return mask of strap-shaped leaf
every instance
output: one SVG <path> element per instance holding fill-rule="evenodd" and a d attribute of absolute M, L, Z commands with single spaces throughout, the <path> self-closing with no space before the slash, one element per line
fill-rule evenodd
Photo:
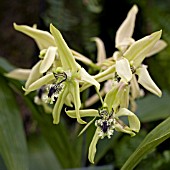
<path fill-rule="evenodd" d="M 55 46 L 55 42 L 53 37 L 49 32 L 40 30 L 33 27 L 31 27 L 24 25 L 18 25 L 15 23 L 14 22 L 14 27 L 16 30 L 21 32 L 29 36 L 35 40 L 40 50 L 45 49 L 46 49 L 50 46 Z"/>
<path fill-rule="evenodd" d="M 55 39 L 56 44 L 58 48 L 58 51 L 59 55 L 62 65 L 63 69 L 66 70 L 72 70 L 74 72 L 78 71 L 77 70 L 77 65 L 75 60 L 71 52 L 71 51 L 63 38 L 59 30 L 55 28 L 51 23 L 50 26 L 50 31 L 54 37 Z"/>
<path fill-rule="evenodd" d="M 156 147 L 164 141 L 170 137 L 170 118 L 167 118 L 166 120 L 161 123 L 150 132 L 141 143 L 135 151 L 129 158 L 125 163 L 121 169 L 122 170 L 130 170 L 134 169 L 145 156 L 152 151 Z"/>
<path fill-rule="evenodd" d="M 20 115 L 18 108 L 16 104 L 16 100 L 3 77 L 1 77 L 0 90 L 0 100 L 1 98 L 0 105 L 0 152 L 8 170 L 28 170 L 28 157 L 25 134 L 24 133 L 22 121 Z"/>

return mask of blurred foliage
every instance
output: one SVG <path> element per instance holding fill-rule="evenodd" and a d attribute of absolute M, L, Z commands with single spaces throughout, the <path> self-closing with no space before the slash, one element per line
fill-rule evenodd
<path fill-rule="evenodd" d="M 95 59 L 95 56 L 93 55 L 95 51 L 95 47 L 94 43 L 90 42 L 90 38 L 99 35 L 99 19 L 102 8 L 103 0 L 82 0 L 84 1 L 77 0 L 73 2 L 74 1 L 62 0 L 47 0 L 47 7 L 44 13 L 43 14 L 42 18 L 45 23 L 46 26 L 48 27 L 50 23 L 53 23 L 62 33 L 66 38 L 71 47 L 72 48 L 79 51 L 79 52 L 83 52 L 89 55 Z"/>
<path fill-rule="evenodd" d="M 16 120 L 10 120 L 10 123 L 0 124 L 1 130 L 5 131 L 8 126 L 15 127 L 8 130 L 8 136 L 12 132 L 14 136 L 10 136 L 12 139 L 1 137 L 1 142 L 7 140 L 6 145 L 10 144 L 12 148 L 19 142 L 23 147 L 19 149 L 24 149 L 23 153 L 24 155 L 26 150 L 24 141 L 27 141 L 29 162 L 30 170 L 39 169 L 47 169 L 51 170 L 55 169 L 70 168 L 78 170 L 83 169 L 77 167 L 91 166 L 86 159 L 89 145 L 94 132 L 94 127 L 89 127 L 87 131 L 83 136 L 77 137 L 78 133 L 82 127 L 69 120 L 65 120 L 64 114 L 62 114 L 62 120 L 60 125 L 53 125 L 51 115 L 44 114 L 42 108 L 34 105 L 32 95 L 25 97 L 21 88 L 23 84 L 20 82 L 8 79 L 3 76 L 3 73 L 14 68 L 5 60 L 0 58 L 0 94 L 4 96 L 0 98 L 1 102 L 1 107 L 0 114 L 9 115 L 5 117 L 1 117 L 1 121 L 10 118 Z M 41 14 L 41 18 L 45 26 L 39 22 L 39 26 L 47 30 L 50 22 L 60 29 L 70 47 L 88 56 L 95 61 L 95 56 L 96 48 L 94 42 L 89 41 L 91 37 L 98 36 L 104 40 L 108 56 L 112 55 L 114 48 L 114 39 L 115 33 L 121 23 L 126 16 L 127 12 L 133 4 L 137 4 L 139 8 L 139 12 L 136 23 L 134 38 L 138 39 L 145 35 L 157 30 L 163 29 L 163 34 L 162 39 L 166 40 L 170 45 L 170 4 L 169 0 L 151 0 L 149 1 L 145 0 L 141 1 L 137 0 L 122 0 L 118 1 L 106 0 L 79 0 L 75 1 L 57 0 L 46 0 Z M 102 170 L 119 169 L 147 134 L 164 119 L 169 118 L 170 88 L 170 48 L 169 46 L 159 54 L 144 61 L 149 65 L 149 69 L 155 82 L 164 90 L 163 97 L 160 99 L 152 95 L 148 95 L 144 98 L 137 101 L 138 107 L 137 113 L 142 122 L 142 130 L 136 137 L 132 138 L 128 136 L 115 133 L 111 140 L 101 140 L 97 147 L 96 166 L 87 168 L 89 170 L 101 169 Z M 149 168 L 154 170 L 169 169 L 170 161 L 170 154 L 169 139 L 168 139 L 143 158 L 143 159 L 136 169 L 147 169 Z M 12 33 L 4 32 L 5 41 L 2 41 L 1 45 L 8 44 L 9 48 L 8 53 L 3 52 L 4 57 L 9 58 L 15 64 L 14 60 L 20 64 L 21 59 L 23 59 L 23 53 L 26 60 L 22 60 L 24 65 L 29 66 L 34 62 L 33 56 L 28 56 L 36 53 L 35 48 L 26 48 L 30 42 L 26 41 L 26 46 L 21 46 L 21 42 L 26 40 L 21 38 L 17 41 L 18 47 L 14 46 L 15 38 L 10 47 L 9 40 L 13 39 Z M 8 160 L 1 149 L 1 156 L 3 160 L 0 159 L 0 170 L 6 170 L 4 164 Z M 13 158 L 16 165 L 20 158 L 16 156 Z M 17 51 L 21 51 L 21 58 L 14 58 L 19 55 Z M 17 96 L 17 103 L 13 103 L 14 99 L 14 95 Z M 22 128 L 21 117 L 23 120 L 24 127 Z M 29 9 L 33 9 L 32 2 Z M 17 10 L 18 16 L 22 15 Z M 17 142 L 10 142 L 16 140 L 17 135 Z M 27 1 L 27 10 L 29 8 Z M 24 129 L 26 137 L 23 134 Z M 13 22 L 19 21 L 15 19 Z M 15 55 L 11 57 L 7 55 Z M 23 100 L 22 105 L 20 100 Z M 102 166 L 107 164 L 109 166 Z"/>

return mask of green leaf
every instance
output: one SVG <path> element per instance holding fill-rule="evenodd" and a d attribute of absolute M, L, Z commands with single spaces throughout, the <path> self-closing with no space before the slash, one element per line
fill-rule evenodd
<path fill-rule="evenodd" d="M 161 143 L 170 137 L 170 117 L 161 123 L 148 134 L 135 151 L 129 158 L 125 163 L 121 169 L 122 170 L 133 170 L 138 164 L 142 159 L 145 156 Z"/>
<path fill-rule="evenodd" d="M 170 94 L 166 92 L 163 92 L 163 94 L 161 98 L 156 97 L 158 96 L 152 95 L 148 95 L 144 98 L 137 101 L 137 112 L 139 113 L 138 116 L 142 123 L 143 122 L 147 122 L 156 121 L 162 119 L 164 119 L 170 116 L 169 109 L 170 111 L 170 103 L 169 105 L 170 98 Z"/>
<path fill-rule="evenodd" d="M 43 110 L 42 110 L 34 104 L 33 105 L 32 99 L 27 98 L 30 96 L 23 96 L 28 106 L 32 112 L 33 116 L 33 118 L 37 121 L 42 134 L 45 139 L 48 143 L 52 149 L 55 155 L 63 168 L 71 168 L 80 166 L 80 159 L 81 159 L 80 155 L 77 155 L 77 149 L 73 144 L 76 139 L 74 137 L 74 141 L 70 139 L 69 130 L 70 130 L 66 125 L 65 121 L 64 120 L 60 121 L 60 124 L 56 125 L 53 124 L 52 116 L 48 114 L 45 114 Z"/>
<path fill-rule="evenodd" d="M 34 136 L 33 135 L 28 138 L 29 157 L 30 166 L 30 170 L 48 170 L 46 169 L 53 170 L 61 170 L 61 167 L 52 150 L 42 136 L 38 135 Z"/>
<path fill-rule="evenodd" d="M 2 76 L 0 79 L 0 101 L 1 99 L 0 106 L 0 152 L 2 156 L 8 170 L 28 170 L 28 165 L 27 150 L 26 141 L 22 124 L 22 122 L 19 111 L 17 107 L 16 100 L 13 95 L 4 78 Z"/>

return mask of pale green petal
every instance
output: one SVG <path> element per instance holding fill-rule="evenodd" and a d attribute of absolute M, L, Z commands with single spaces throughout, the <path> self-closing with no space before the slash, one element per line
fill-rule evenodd
<path fill-rule="evenodd" d="M 71 94 L 70 93 L 66 96 L 65 100 L 65 104 L 70 107 L 74 107 L 73 106 L 72 102 L 73 104 L 73 99 Z"/>
<path fill-rule="evenodd" d="M 167 43 L 163 40 L 158 40 L 154 46 L 151 50 L 147 55 L 147 57 L 149 57 L 163 50 L 167 45 Z"/>
<path fill-rule="evenodd" d="M 118 118 L 122 116 L 128 116 L 129 125 L 130 129 L 136 132 L 139 132 L 140 128 L 140 122 L 137 116 L 132 112 L 125 108 L 121 108 L 115 115 L 116 118 Z"/>
<path fill-rule="evenodd" d="M 45 31 L 39 30 L 35 28 L 24 25 L 18 25 L 15 23 L 14 22 L 14 27 L 16 30 L 21 32 L 29 36 L 35 40 L 40 50 L 45 49 L 46 49 L 50 46 L 55 46 L 55 42 L 53 37 L 49 32 Z"/>
<path fill-rule="evenodd" d="M 112 66 L 102 72 L 97 74 L 98 75 L 92 76 L 96 81 L 101 82 L 105 81 L 114 77 L 115 71 L 115 65 L 112 65 Z M 92 85 L 88 83 L 84 83 L 82 87 L 80 89 L 81 92 L 91 86 Z"/>
<path fill-rule="evenodd" d="M 95 65 L 91 60 L 78 52 L 72 49 L 71 50 L 71 51 L 73 55 L 75 58 L 76 59 L 86 64 L 87 65 Z"/>
<path fill-rule="evenodd" d="M 80 115 L 79 110 L 81 106 L 80 95 L 79 87 L 79 83 L 77 81 L 73 81 L 69 83 L 69 91 L 73 98 L 75 108 L 76 112 L 76 116 L 77 120 L 80 124 L 85 124 L 86 122 L 81 119 Z"/>
<path fill-rule="evenodd" d="M 140 90 L 139 85 L 136 79 L 136 77 L 134 74 L 132 77 L 131 83 L 130 81 L 131 85 L 131 93 L 132 99 L 136 99 L 136 98 L 140 97 Z"/>
<path fill-rule="evenodd" d="M 95 38 L 90 39 L 96 42 L 97 48 L 97 63 L 103 63 L 101 62 L 105 61 L 106 57 L 106 53 L 103 41 L 99 38 L 97 37 L 93 37 Z"/>
<path fill-rule="evenodd" d="M 48 74 L 47 74 L 44 76 L 40 78 L 31 84 L 28 88 L 29 89 L 25 89 L 26 92 L 30 92 L 38 89 L 42 87 L 42 86 L 47 84 L 51 81 L 55 79 L 54 75 L 52 74 L 54 73 L 50 73 Z"/>
<path fill-rule="evenodd" d="M 96 130 L 92 140 L 90 144 L 88 156 L 89 161 L 94 164 L 94 159 L 96 152 L 96 147 L 97 143 L 100 138 L 98 134 L 99 134 L 100 130 L 99 126 Z"/>
<path fill-rule="evenodd" d="M 137 41 L 129 47 L 127 51 L 124 53 L 124 57 L 128 59 L 131 63 L 132 61 L 133 66 L 138 67 L 142 62 L 147 55 L 154 46 L 156 42 L 160 39 L 162 32 L 163 31 L 159 31 L 152 33 L 152 34 L 141 39 Z"/>
<path fill-rule="evenodd" d="M 79 110 L 80 117 L 94 117 L 99 116 L 98 110 L 92 109 L 85 109 L 83 110 Z M 74 110 L 69 110 L 65 112 L 67 113 L 67 115 L 72 118 L 76 118 L 76 111 Z"/>
<path fill-rule="evenodd" d="M 116 61 L 116 71 L 119 76 L 126 82 L 129 82 L 132 78 L 132 72 L 130 68 L 129 62 L 126 58 L 122 58 Z"/>
<path fill-rule="evenodd" d="M 27 90 L 30 85 L 31 84 L 40 78 L 42 74 L 39 72 L 39 68 L 40 68 L 41 61 L 39 61 L 39 62 L 35 64 L 31 70 L 31 73 L 30 73 L 28 78 L 25 84 L 25 87 Z"/>
<path fill-rule="evenodd" d="M 19 68 L 15 69 L 8 73 L 3 74 L 7 77 L 19 80 L 27 80 L 31 72 L 31 69 L 24 69 Z"/>
<path fill-rule="evenodd" d="M 50 47 L 48 48 L 43 60 L 42 61 L 40 67 L 40 73 L 44 73 L 48 71 L 48 70 L 52 65 L 54 61 L 56 54 L 56 47 Z"/>
<path fill-rule="evenodd" d="M 78 71 L 77 70 L 77 65 L 75 60 L 70 49 L 69 48 L 66 43 L 58 29 L 56 29 L 51 23 L 50 25 L 50 31 L 54 37 L 55 39 L 56 44 L 57 44 L 59 56 L 62 64 L 63 69 L 66 70 L 72 70 L 74 72 Z"/>
<path fill-rule="evenodd" d="M 114 104 L 115 105 L 119 105 L 119 98 L 116 97 L 116 96 L 118 92 L 119 85 L 118 84 L 114 86 L 113 86 L 111 90 L 106 94 L 104 101 L 105 104 L 106 102 L 108 109 L 108 111 L 111 112 L 113 105 Z"/>
<path fill-rule="evenodd" d="M 135 136 L 136 134 L 130 129 L 132 128 L 130 128 L 124 124 L 125 125 L 122 125 L 118 123 L 115 124 L 115 129 L 116 131 L 126 133 L 131 135 L 131 137 Z"/>
<path fill-rule="evenodd" d="M 95 86 L 98 91 L 99 91 L 100 87 L 100 85 L 94 78 L 94 77 L 87 73 L 85 69 L 83 68 L 82 67 L 79 71 L 79 72 L 81 79 L 82 80 Z"/>
<path fill-rule="evenodd" d="M 54 108 L 52 113 L 53 117 L 53 122 L 54 124 L 58 124 L 60 120 L 60 117 L 61 111 L 63 107 L 65 100 L 65 99 L 68 94 L 68 87 L 66 83 L 64 87 L 64 88 L 59 94 L 56 102 L 54 106 Z"/>
<path fill-rule="evenodd" d="M 127 39 L 131 40 L 130 39 L 132 36 L 134 29 L 135 25 L 136 15 L 138 11 L 138 7 L 135 5 L 134 5 L 129 12 L 126 18 L 119 28 L 116 34 L 116 38 L 115 40 L 116 44 L 116 48 L 120 49 L 121 50 L 122 43 L 123 44 L 127 44 L 128 46 Z M 125 40 L 126 42 L 126 43 L 124 42 Z"/>
<path fill-rule="evenodd" d="M 86 131 L 89 126 L 93 123 L 96 118 L 95 116 L 86 126 L 82 129 L 78 136 L 79 136 Z"/>
<path fill-rule="evenodd" d="M 126 85 L 123 90 L 121 97 L 120 106 L 122 108 L 128 108 L 129 104 L 129 96 L 130 86 L 128 85 Z"/>
<path fill-rule="evenodd" d="M 138 69 L 137 70 L 136 74 L 137 74 L 139 78 L 138 77 L 138 82 L 146 89 L 152 93 L 160 97 L 161 97 L 162 93 L 161 91 L 154 82 L 151 78 L 147 70 L 146 66 L 143 66 Z"/>

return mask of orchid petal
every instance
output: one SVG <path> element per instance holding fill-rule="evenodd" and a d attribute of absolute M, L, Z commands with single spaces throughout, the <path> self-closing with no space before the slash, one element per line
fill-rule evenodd
<path fill-rule="evenodd" d="M 56 53 L 56 47 L 50 47 L 48 48 L 43 60 L 42 61 L 40 67 L 40 73 L 44 73 L 48 71 L 48 70 L 52 65 L 54 61 Z"/>
<path fill-rule="evenodd" d="M 12 24 L 14 25 L 14 27 L 16 30 L 21 32 L 29 36 L 35 40 L 40 50 L 45 49 L 46 49 L 50 46 L 55 46 L 55 42 L 53 37 L 49 32 L 40 30 L 35 28 L 24 25 L 17 25 L 16 23 Z"/>
<path fill-rule="evenodd" d="M 140 91 L 139 84 L 137 82 L 135 75 L 133 75 L 132 78 L 131 83 L 130 81 L 131 85 L 131 93 L 132 99 L 136 99 L 136 98 L 140 97 Z"/>
<path fill-rule="evenodd" d="M 131 61 L 133 62 L 133 66 L 138 67 L 142 62 L 147 55 L 154 46 L 159 39 L 160 39 L 162 33 L 161 29 L 160 31 L 155 32 L 150 35 L 143 38 L 139 40 L 132 44 L 124 54 L 124 57 L 128 59 L 131 63 Z"/>
<path fill-rule="evenodd" d="M 119 105 L 119 98 L 116 97 L 118 91 L 119 85 L 118 84 L 114 86 L 113 86 L 111 90 L 106 94 L 104 101 L 105 104 L 106 102 L 108 109 L 108 110 L 110 113 L 113 107 L 113 103 L 115 106 L 117 102 L 118 104 L 116 105 Z"/>
<path fill-rule="evenodd" d="M 137 116 L 132 112 L 125 108 L 121 108 L 115 115 L 116 118 L 118 118 L 122 116 L 128 116 L 129 125 L 130 129 L 136 132 L 139 132 L 140 128 L 140 122 Z"/>
<path fill-rule="evenodd" d="M 116 71 L 119 76 L 126 82 L 129 82 L 132 78 L 132 72 L 130 68 L 129 62 L 126 58 L 122 58 L 116 61 Z"/>
<path fill-rule="evenodd" d="M 115 71 L 115 65 L 112 65 L 112 66 L 102 72 L 97 74 L 98 75 L 92 76 L 97 82 L 102 82 L 107 80 L 113 78 Z M 80 89 L 81 92 L 91 86 L 92 85 L 88 83 L 84 83 L 82 87 Z"/>
<path fill-rule="evenodd" d="M 28 88 L 27 90 L 26 88 L 26 92 L 30 92 L 38 89 L 44 85 L 49 83 L 51 81 L 55 79 L 54 75 L 52 74 L 54 73 L 51 73 L 47 74 L 44 76 L 40 78 L 31 84 Z"/>
<path fill-rule="evenodd" d="M 27 80 L 31 72 L 31 69 L 24 69 L 18 68 L 16 69 L 15 69 L 10 72 L 5 74 L 5 76 L 11 78 L 19 80 Z"/>
<path fill-rule="evenodd" d="M 95 116 L 88 124 L 84 127 L 78 135 L 79 136 L 86 131 L 89 126 L 93 123 L 96 118 Z"/>
<path fill-rule="evenodd" d="M 138 82 L 146 89 L 156 95 L 160 97 L 161 97 L 162 93 L 161 91 L 154 82 L 151 78 L 147 70 L 146 66 L 143 65 L 143 66 L 137 69 L 136 74 L 137 74 L 139 78 L 138 77 Z"/>
<path fill-rule="evenodd" d="M 69 83 L 69 91 L 73 98 L 75 108 L 77 121 L 81 124 L 86 124 L 86 122 L 81 119 L 80 115 L 79 110 L 81 106 L 80 96 L 79 85 L 77 81 L 71 81 L 73 82 Z"/>
<path fill-rule="evenodd" d="M 97 66 L 91 61 L 93 60 L 91 60 L 78 52 L 72 49 L 71 50 L 71 51 L 75 59 L 80 61 L 87 65 L 89 65 L 96 68 Z"/>
<path fill-rule="evenodd" d="M 79 110 L 80 117 L 94 117 L 99 116 L 98 110 L 92 109 L 85 109 L 83 110 Z M 66 113 L 69 117 L 74 118 L 76 118 L 76 110 L 69 110 L 67 111 L 66 112 Z"/>
<path fill-rule="evenodd" d="M 136 15 L 138 11 L 138 9 L 136 5 L 134 5 L 129 12 L 126 18 L 119 28 L 116 34 L 116 38 L 115 40 L 116 44 L 116 48 L 120 49 L 121 50 L 122 50 L 121 47 L 123 43 L 125 45 L 126 43 L 126 47 L 128 45 L 128 41 L 127 41 L 128 39 L 130 43 L 131 42 L 131 38 L 134 30 L 135 25 Z"/>
<path fill-rule="evenodd" d="M 95 41 L 97 46 L 97 63 L 102 63 L 106 58 L 106 53 L 103 41 L 99 38 L 97 37 L 93 37 L 91 40 Z"/>
<path fill-rule="evenodd" d="M 50 26 L 50 30 L 55 39 L 56 45 L 57 43 L 58 51 L 62 65 L 62 66 L 64 70 L 68 70 L 70 69 L 74 72 L 78 71 L 77 70 L 77 65 L 75 60 L 70 49 L 69 48 L 66 43 L 58 29 L 56 29 L 51 23 Z"/>
<path fill-rule="evenodd" d="M 95 86 L 98 91 L 99 91 L 100 87 L 100 84 L 93 78 L 95 77 L 93 77 L 87 73 L 85 69 L 83 68 L 82 67 L 79 71 L 81 79 L 82 80 Z"/>
<path fill-rule="evenodd" d="M 89 161 L 94 164 L 94 159 L 96 152 L 96 147 L 97 143 L 100 138 L 98 134 L 99 134 L 100 130 L 99 126 L 96 130 L 92 140 L 90 144 L 88 156 Z"/>
<path fill-rule="evenodd" d="M 122 93 L 120 103 L 120 107 L 123 108 L 128 108 L 129 104 L 129 96 L 130 86 L 128 85 L 126 85 L 122 91 Z"/>
<path fill-rule="evenodd" d="M 31 84 L 40 78 L 41 74 L 42 75 L 39 71 L 40 66 L 41 62 L 40 60 L 39 62 L 35 64 L 33 68 L 31 69 L 31 73 L 30 73 L 28 78 L 25 84 L 25 87 L 27 90 L 30 85 Z"/>
<path fill-rule="evenodd" d="M 149 53 L 148 53 L 146 57 L 149 57 L 156 54 L 157 53 L 163 50 L 167 45 L 167 43 L 163 40 L 158 40 Z"/>
<path fill-rule="evenodd" d="M 58 124 L 60 120 L 60 117 L 61 111 L 63 107 L 65 100 L 65 99 L 68 94 L 68 87 L 66 83 L 64 87 L 64 88 L 59 94 L 56 102 L 54 106 L 54 108 L 52 113 L 53 117 L 53 122 L 54 124 Z"/>

